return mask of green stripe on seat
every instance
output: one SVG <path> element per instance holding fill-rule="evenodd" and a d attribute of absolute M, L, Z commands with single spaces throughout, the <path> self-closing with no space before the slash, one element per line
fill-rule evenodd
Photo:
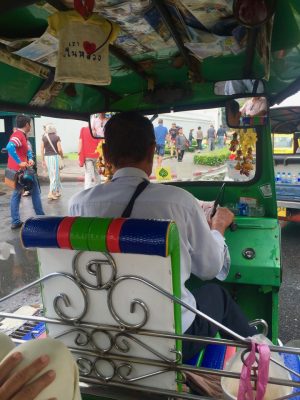
<path fill-rule="evenodd" d="M 89 217 L 78 217 L 74 222 L 71 228 L 70 235 L 70 240 L 72 248 L 76 250 L 89 250 L 88 245 L 88 234 L 90 225 L 91 225 L 95 218 Z"/>
<path fill-rule="evenodd" d="M 113 219 L 111 218 L 94 218 L 92 222 L 89 227 L 88 234 L 88 249 L 91 251 L 101 251 L 99 252 L 107 251 L 106 241 L 106 237 L 108 229 L 110 224 Z"/>
<path fill-rule="evenodd" d="M 179 234 L 177 226 L 174 222 L 170 222 L 167 237 L 167 256 L 171 256 L 172 279 L 173 295 L 180 299 L 181 299 L 181 284 L 180 261 L 180 245 Z M 174 302 L 174 309 L 175 331 L 176 334 L 181 334 L 182 332 L 181 306 L 180 304 Z M 176 350 L 182 352 L 182 340 L 176 340 Z M 182 391 L 182 386 L 179 382 L 178 387 L 178 391 Z M 180 378 L 179 376 L 176 377 Z"/>

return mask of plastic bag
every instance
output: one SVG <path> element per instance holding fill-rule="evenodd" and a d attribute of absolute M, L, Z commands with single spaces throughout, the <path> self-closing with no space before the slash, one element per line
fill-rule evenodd
<path fill-rule="evenodd" d="M 238 395 L 239 385 L 239 380 L 234 378 L 222 377 L 221 382 L 222 389 L 224 394 L 224 398 L 229 400 L 233 400 L 237 399 Z M 291 394 L 293 389 L 291 387 L 268 384 L 264 398 L 264 400 L 272 400 L 286 395 Z M 225 367 L 225 371 L 236 372 L 241 373 L 243 365 L 241 358 L 241 355 L 244 349 L 239 349 L 231 359 L 229 359 Z M 280 379 L 291 380 L 291 377 L 288 371 L 270 361 L 269 372 L 269 378 L 276 378 Z M 262 334 L 259 334 L 252 337 L 253 340 L 257 343 L 264 343 L 272 346 L 272 342 Z M 271 352 L 271 357 L 282 364 L 284 364 L 283 360 L 279 354 L 275 352 Z M 254 389 L 254 395 L 256 395 L 256 391 Z M 254 381 L 252 384 L 254 385 Z"/>

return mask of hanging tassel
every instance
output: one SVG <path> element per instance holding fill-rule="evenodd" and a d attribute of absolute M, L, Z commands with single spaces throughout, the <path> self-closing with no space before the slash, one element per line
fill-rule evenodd
<path fill-rule="evenodd" d="M 94 9 L 95 1 L 96 0 L 74 0 L 74 8 L 84 19 L 88 19 L 92 14 Z"/>

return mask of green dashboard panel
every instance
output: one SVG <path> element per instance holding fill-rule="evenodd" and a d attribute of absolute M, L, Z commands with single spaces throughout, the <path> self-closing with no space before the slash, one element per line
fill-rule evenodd
<path fill-rule="evenodd" d="M 233 232 L 227 229 L 226 236 L 226 240 L 230 250 L 231 260 L 231 270 L 225 282 L 246 284 L 276 286 L 280 286 L 281 280 L 280 257 L 279 239 L 280 235 L 280 227 L 277 219 L 263 218 L 237 217 L 235 221 L 237 225 L 237 230 Z M 254 258 L 247 258 L 247 255 Z"/>

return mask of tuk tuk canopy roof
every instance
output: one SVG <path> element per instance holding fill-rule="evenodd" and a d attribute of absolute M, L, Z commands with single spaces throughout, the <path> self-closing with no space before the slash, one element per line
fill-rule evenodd
<path fill-rule="evenodd" d="M 288 106 L 290 107 L 282 107 L 274 108 L 270 109 L 270 114 L 271 130 L 272 132 L 289 133 L 293 133 L 300 130 L 300 107 L 294 107 Z"/>
<path fill-rule="evenodd" d="M 1 1 L 0 10 L 0 104 L 3 111 L 28 111 L 49 115 L 86 118 L 88 114 L 103 111 L 121 111 L 135 109 L 150 113 L 175 111 L 220 105 L 223 97 L 214 95 L 214 82 L 219 81 L 250 78 L 264 79 L 268 97 L 272 105 L 297 91 L 300 86 L 300 3 L 296 0 L 265 0 L 269 4 L 275 4 L 274 15 L 265 23 L 253 29 L 240 25 L 233 13 L 233 0 L 214 0 L 209 10 L 206 1 L 191 2 L 184 0 L 147 0 L 127 1 L 95 0 L 93 15 L 99 15 L 117 26 L 117 37 L 109 46 L 109 67 L 111 75 L 111 84 L 102 86 L 89 84 L 72 83 L 54 84 L 57 50 L 47 35 L 48 18 L 55 13 L 74 9 L 74 0 L 52 0 L 44 1 L 22 0 Z M 37 40 L 44 37 L 43 47 Z"/>

